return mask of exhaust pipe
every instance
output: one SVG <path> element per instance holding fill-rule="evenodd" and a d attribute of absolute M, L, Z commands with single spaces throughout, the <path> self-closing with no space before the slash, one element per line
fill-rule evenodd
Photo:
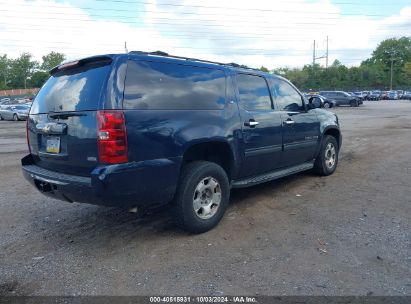
<path fill-rule="evenodd" d="M 138 208 L 136 207 L 132 207 L 134 208 L 130 208 L 128 211 L 131 213 L 137 213 L 138 212 Z"/>

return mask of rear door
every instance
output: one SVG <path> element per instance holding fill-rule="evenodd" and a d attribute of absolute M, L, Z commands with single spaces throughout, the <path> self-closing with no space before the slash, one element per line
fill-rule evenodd
<path fill-rule="evenodd" d="M 282 141 L 282 123 L 280 113 L 273 110 L 272 100 L 266 79 L 261 76 L 249 74 L 237 74 L 236 79 L 242 128 L 244 151 L 244 164 L 240 173 L 242 177 L 260 174 L 281 167 Z"/>
<path fill-rule="evenodd" d="M 53 74 L 38 93 L 31 107 L 28 124 L 28 136 L 30 148 L 35 162 L 38 166 L 55 171 L 84 176 L 88 176 L 97 163 L 98 159 L 97 134 L 96 126 L 97 126 L 96 112 L 100 109 L 107 82 L 111 69 L 111 61 L 107 58 L 102 60 L 90 60 L 72 65 L 62 69 Z"/>
<path fill-rule="evenodd" d="M 320 135 L 320 124 L 317 118 L 315 111 L 311 110 L 306 111 L 302 95 L 289 83 L 283 79 L 275 78 L 271 80 L 272 89 L 275 95 L 275 102 L 276 106 L 281 113 L 283 128 L 283 147 L 284 151 L 282 159 L 282 164 L 287 167 L 300 164 L 314 159 Z"/>

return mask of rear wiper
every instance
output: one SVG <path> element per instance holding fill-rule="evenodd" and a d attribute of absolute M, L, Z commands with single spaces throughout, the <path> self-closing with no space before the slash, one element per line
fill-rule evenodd
<path fill-rule="evenodd" d="M 82 113 L 77 113 L 74 112 L 70 113 L 50 113 L 49 112 L 48 117 L 54 119 L 58 118 L 61 119 L 66 119 L 70 117 L 79 116 L 86 116 L 86 114 Z"/>

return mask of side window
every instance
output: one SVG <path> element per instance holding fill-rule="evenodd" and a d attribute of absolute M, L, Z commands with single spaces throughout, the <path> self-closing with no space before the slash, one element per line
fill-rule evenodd
<path fill-rule="evenodd" d="M 302 100 L 301 96 L 290 84 L 283 80 L 279 79 L 273 79 L 274 87 L 275 91 L 277 92 L 277 96 L 276 100 L 279 110 L 289 111 L 296 112 L 301 111 L 304 109 Z"/>
<path fill-rule="evenodd" d="M 269 90 L 266 81 L 263 77 L 254 75 L 244 74 L 238 74 L 236 77 L 240 100 L 240 103 L 244 109 L 252 111 L 272 110 L 271 101 Z"/>
<path fill-rule="evenodd" d="M 222 109 L 225 104 L 226 84 L 225 73 L 221 70 L 167 63 L 157 62 L 135 61 L 130 60 L 128 64 L 125 87 L 123 106 L 125 109 L 184 110 L 207 110 Z"/>

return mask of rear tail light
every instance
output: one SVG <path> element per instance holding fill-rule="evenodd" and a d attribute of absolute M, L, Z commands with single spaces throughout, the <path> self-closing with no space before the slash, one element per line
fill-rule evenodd
<path fill-rule="evenodd" d="M 109 110 L 105 111 L 97 111 L 98 139 L 99 158 L 101 163 L 114 164 L 128 162 L 128 156 L 127 137 L 124 114 L 122 111 L 114 110 Z"/>

